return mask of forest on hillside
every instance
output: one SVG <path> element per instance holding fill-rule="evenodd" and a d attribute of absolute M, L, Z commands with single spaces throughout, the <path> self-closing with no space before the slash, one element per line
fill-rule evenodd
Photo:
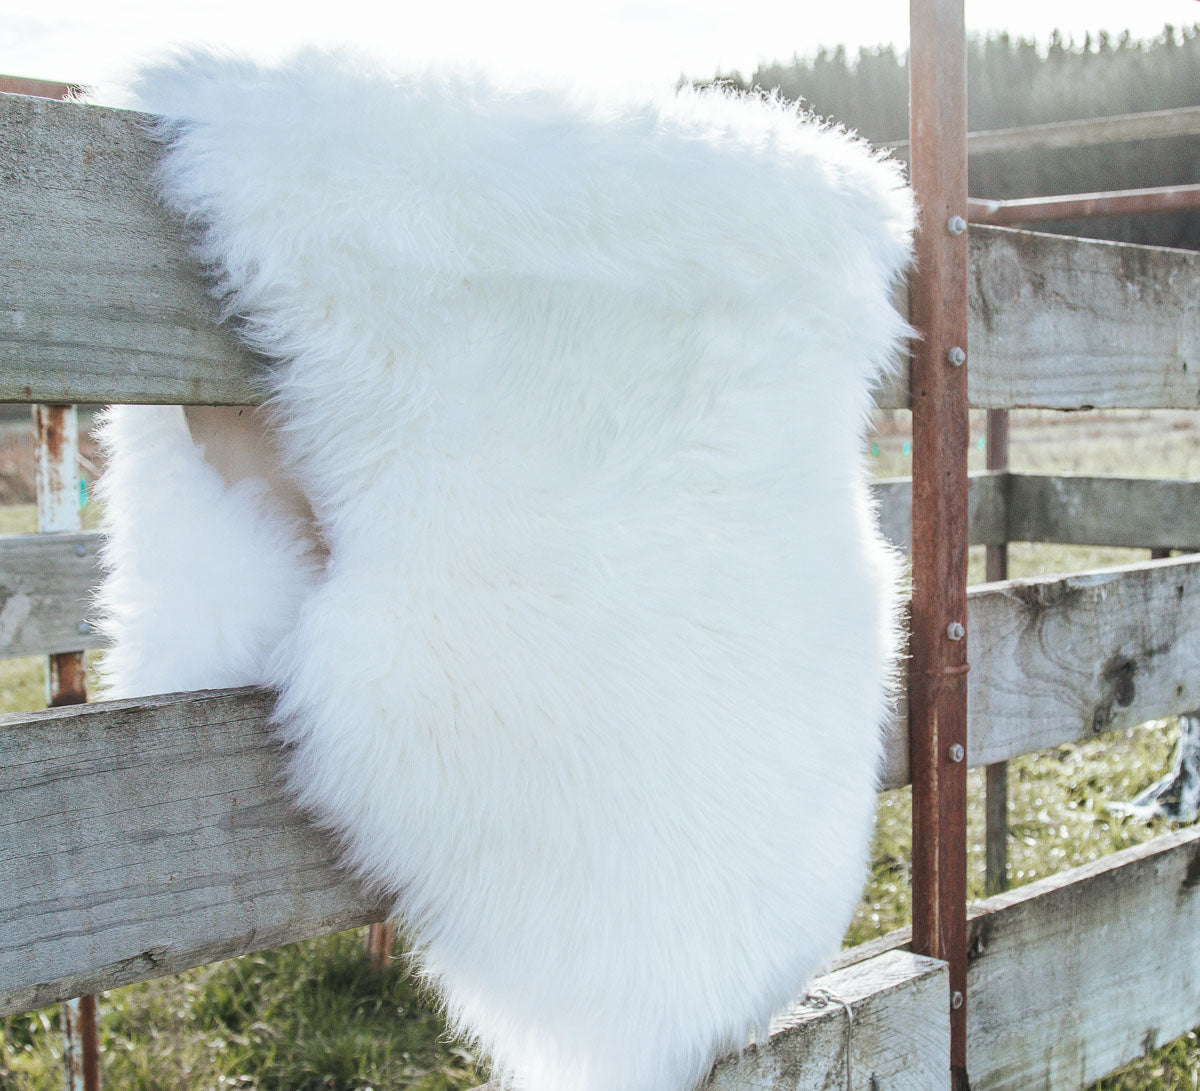
<path fill-rule="evenodd" d="M 1055 32 L 1047 45 L 1003 34 L 971 38 L 968 44 L 968 125 L 976 131 L 1200 105 L 1200 24 L 1181 29 L 1168 26 L 1153 39 L 1114 38 L 1104 33 L 1076 42 Z M 1193 137 L 1074 149 L 971 156 L 969 188 L 972 196 L 1000 199 L 1200 182 L 1200 138 Z M 908 76 L 905 55 L 889 47 L 862 50 L 853 58 L 842 47 L 761 67 L 750 76 L 718 75 L 714 82 L 802 101 L 808 110 L 852 128 L 875 143 L 907 137 Z M 1041 224 L 1037 229 L 1119 240 L 1200 249 L 1200 212 Z"/>

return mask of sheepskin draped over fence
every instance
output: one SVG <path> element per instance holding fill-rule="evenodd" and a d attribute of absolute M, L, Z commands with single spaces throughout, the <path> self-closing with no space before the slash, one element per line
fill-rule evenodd
<path fill-rule="evenodd" d="M 265 405 L 253 410 L 128 406 L 109 413 L 105 605 L 111 697 L 263 683 L 275 691 L 274 729 L 289 746 L 289 784 L 299 804 L 337 835 L 344 859 L 405 919 L 451 1015 L 525 1091 L 686 1091 L 719 1054 L 762 1032 L 836 949 L 860 889 L 897 653 L 898 562 L 879 537 L 859 455 L 871 393 L 907 332 L 890 299 L 909 254 L 913 207 L 896 169 L 857 142 L 771 102 L 706 92 L 629 105 L 501 88 L 468 74 L 387 75 L 358 60 L 309 53 L 275 69 L 193 53 L 146 72 L 139 93 L 165 147 L 159 191 L 193 234 L 194 251 L 244 343 L 267 358 Z"/>

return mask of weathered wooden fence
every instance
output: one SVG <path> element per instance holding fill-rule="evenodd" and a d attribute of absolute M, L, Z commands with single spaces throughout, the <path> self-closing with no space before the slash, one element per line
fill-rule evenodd
<path fill-rule="evenodd" d="M 331 844 L 290 807 L 279 788 L 279 755 L 267 729 L 271 696 L 256 689 L 159 696 L 0 717 L 0 1013 L 17 1011 L 379 919 L 382 909 L 335 865 Z M 7 95 L 0 100 L 0 232 L 7 258 L 0 268 L 0 401 L 253 404 L 257 361 L 234 343 L 189 261 L 180 231 L 155 202 L 148 184 L 156 153 L 136 114 Z M 969 1072 L 975 1089 L 1073 1088 L 1200 1023 L 1200 831 L 1188 829 L 974 905 L 968 930 Z M 973 228 L 970 237 L 970 400 L 977 408 L 1200 408 L 1200 254 L 1045 236 L 1001 228 Z M 973 588 L 967 605 L 971 652 L 967 762 L 978 766 L 1200 706 L 1200 559 L 1179 558 L 1075 575 L 1000 582 Z M 849 952 L 818 986 L 838 1001 L 810 1001 L 778 1020 L 769 1041 L 717 1067 L 712 1088 L 841 1086 L 923 1089 L 946 1085 L 950 1007 L 945 963 L 909 954 L 902 933 Z M 1164 547 L 1200 543 L 1200 482 L 996 473 L 972 476 L 970 540 L 983 545 L 1017 540 Z M 0 539 L 0 656 L 69 652 L 96 643 L 86 624 L 97 562 L 95 534 L 59 533 Z M 912 525 L 907 481 L 877 486 L 884 527 L 902 545 Z M 884 789 L 909 782 L 909 752 L 903 714 L 889 740 Z M 884 408 L 910 404 L 904 376 L 878 398 Z"/>

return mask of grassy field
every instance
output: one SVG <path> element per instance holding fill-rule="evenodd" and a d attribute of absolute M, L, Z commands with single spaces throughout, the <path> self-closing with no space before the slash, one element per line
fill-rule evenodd
<path fill-rule="evenodd" d="M 436 1091 L 473 1088 L 487 1075 L 470 1049 L 446 1038 L 433 1000 L 423 993 L 402 962 L 381 977 L 366 969 L 360 934 L 347 933 L 214 965 L 112 992 L 102 1000 L 102 1038 L 109 1091 L 184 1091 L 239 1087 L 261 1091 L 355 1091 L 405 1089 Z M 1079 745 L 1064 746 L 1010 763 L 1010 879 L 1016 886 L 1149 839 L 1167 828 L 1109 814 L 1104 802 L 1128 799 L 1164 772 L 1174 743 L 1174 724 L 1155 723 Z M 1020 470 L 1200 476 L 1200 432 L 1185 414 L 1015 414 L 1011 464 Z M 909 920 L 910 793 L 903 790 L 881 794 L 869 883 L 846 939 L 850 945 L 884 934 Z M 62 1085 L 56 1008 L 0 1020 L 0 1090 L 55 1091 Z M 1191 1033 L 1095 1086 L 1098 1091 L 1200 1088 L 1200 1045 Z M 1144 559 L 1145 551 L 1019 545 L 1009 550 L 1012 576 L 1065 571 Z M 0 711 L 36 708 L 43 702 L 40 660 L 0 661 Z M 904 476 L 912 465 L 904 418 L 882 422 L 870 456 L 879 476 Z M 971 773 L 971 896 L 983 896 L 982 773 Z M 32 509 L 2 509 L 0 534 L 32 530 Z M 982 550 L 972 554 L 972 580 L 982 579 Z M 982 468 L 984 451 L 972 451 L 972 466 Z"/>

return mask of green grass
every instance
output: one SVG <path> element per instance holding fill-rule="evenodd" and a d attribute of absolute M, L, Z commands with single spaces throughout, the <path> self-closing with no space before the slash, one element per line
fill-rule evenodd
<path fill-rule="evenodd" d="M 422 993 L 403 963 L 379 978 L 365 967 L 361 933 L 347 933 L 237 959 L 111 992 L 102 999 L 102 1043 L 109 1091 L 179 1091 L 244 1088 L 272 1091 L 350 1091 L 405 1089 L 456 1091 L 474 1087 L 487 1076 L 469 1049 L 447 1039 L 434 1001 Z M 1016 886 L 1150 839 L 1168 827 L 1108 814 L 1104 801 L 1129 799 L 1163 773 L 1176 737 L 1173 724 L 1164 721 L 1009 762 L 1010 878 Z M 1108 414 L 1099 426 L 1091 415 L 1014 415 L 1012 465 L 1027 471 L 1200 476 L 1200 430 L 1137 414 Z M 855 945 L 908 923 L 910 912 L 911 801 L 907 789 L 881 794 L 867 890 L 846 936 Z M 0 1020 L 0 1090 L 57 1091 L 62 1086 L 56 1008 Z M 1095 1091 L 1200 1089 L 1200 1046 L 1193 1032 L 1095 1085 Z M 1069 571 L 1145 559 L 1145 551 L 1018 545 L 1009 548 L 1013 576 Z M 41 660 L 0 661 L 0 711 L 38 707 L 42 701 Z M 982 774 L 970 774 L 970 886 L 973 899 L 983 895 Z M 884 434 L 873 462 L 880 476 L 901 476 L 912 469 L 902 436 Z M 0 534 L 33 530 L 33 509 L 0 509 Z M 973 550 L 972 579 L 982 579 L 982 550 Z M 983 468 L 984 451 L 975 446 L 971 468 Z"/>
<path fill-rule="evenodd" d="M 487 1077 L 470 1051 L 447 1040 L 436 1005 L 401 962 L 381 974 L 368 967 L 360 934 L 354 931 L 260 953 L 115 991 L 103 996 L 101 1045 L 105 1058 L 105 1086 L 116 1091 L 172 1091 L 178 1089 L 240 1088 L 258 1091 L 365 1091 L 384 1088 L 441 1091 L 475 1087 Z M 59 1091 L 62 1085 L 57 1007 L 5 1020 L 1 1032 L 0 1086 L 31 1091 Z"/>

